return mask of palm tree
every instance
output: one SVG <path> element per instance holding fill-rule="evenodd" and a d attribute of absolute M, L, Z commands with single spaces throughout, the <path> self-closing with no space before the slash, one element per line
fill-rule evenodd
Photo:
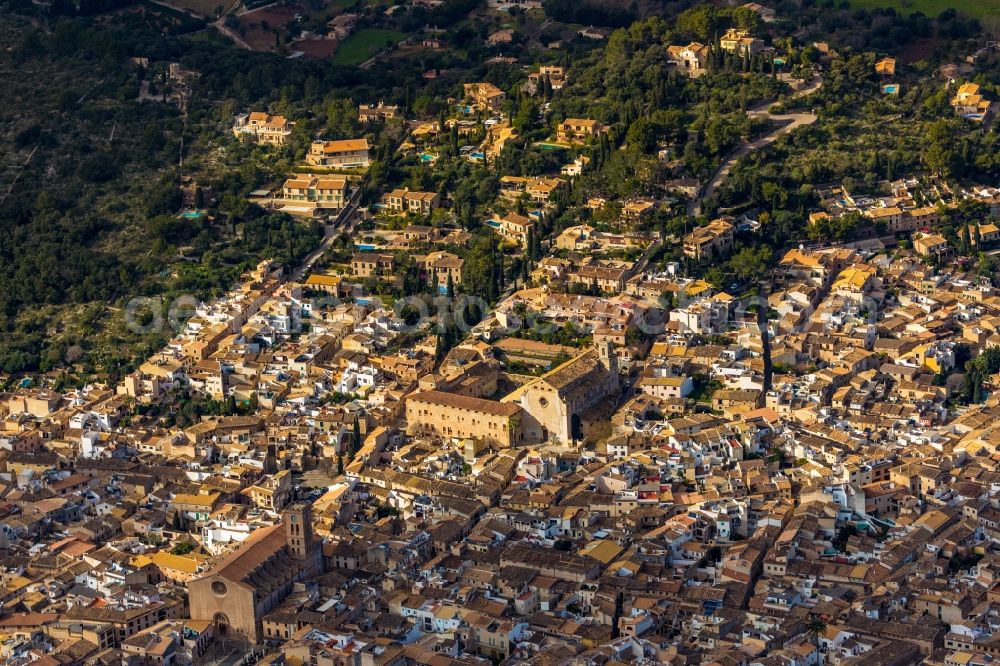
<path fill-rule="evenodd" d="M 818 619 L 814 619 L 807 624 L 807 631 L 813 644 L 818 646 L 818 639 L 821 634 L 824 633 L 827 627 L 826 623 Z"/>

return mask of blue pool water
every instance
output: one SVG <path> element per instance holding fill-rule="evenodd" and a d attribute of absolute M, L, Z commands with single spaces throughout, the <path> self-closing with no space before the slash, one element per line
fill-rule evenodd
<path fill-rule="evenodd" d="M 371 244 L 356 243 L 356 248 L 363 251 L 372 251 L 378 248 L 375 245 Z"/>
<path fill-rule="evenodd" d="M 501 227 L 501 223 L 499 221 L 495 220 L 487 220 L 485 224 L 493 228 L 499 228 Z"/>
<path fill-rule="evenodd" d="M 883 92 L 889 94 L 894 94 L 898 92 L 898 85 L 893 84 L 883 86 Z"/>
<path fill-rule="evenodd" d="M 204 216 L 204 213 L 193 211 L 182 213 L 181 217 L 191 219 L 199 219 Z"/>
<path fill-rule="evenodd" d="M 478 151 L 476 152 L 471 153 L 471 158 L 482 160 L 485 156 L 483 152 Z"/>
<path fill-rule="evenodd" d="M 437 156 L 429 154 L 430 153 L 425 153 L 420 156 L 421 161 L 425 162 L 429 162 L 433 161 L 437 159 Z"/>

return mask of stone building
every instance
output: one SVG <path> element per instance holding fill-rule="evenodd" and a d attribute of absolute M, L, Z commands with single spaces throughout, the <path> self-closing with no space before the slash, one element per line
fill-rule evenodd
<path fill-rule="evenodd" d="M 542 441 L 553 440 L 567 442 L 584 437 L 589 425 L 606 417 L 614 410 L 619 393 L 619 379 L 617 358 L 611 342 L 604 342 L 553 369 L 541 377 L 526 384 L 504 398 L 503 402 L 512 402 L 524 408 L 524 424 L 525 436 L 528 441 Z"/>
<path fill-rule="evenodd" d="M 428 390 L 409 395 L 406 400 L 407 431 L 413 434 L 424 434 L 445 437 L 484 439 L 498 445 L 509 447 L 523 443 L 522 410 L 518 405 L 434 390 Z"/>
<path fill-rule="evenodd" d="M 296 582 L 311 579 L 322 572 L 322 544 L 313 537 L 310 505 L 296 503 L 282 511 L 282 523 L 257 529 L 232 552 L 227 555 L 202 577 L 188 584 L 190 611 L 192 619 L 213 621 L 218 637 L 242 637 L 256 644 L 261 638 L 261 618 L 285 599 Z"/>

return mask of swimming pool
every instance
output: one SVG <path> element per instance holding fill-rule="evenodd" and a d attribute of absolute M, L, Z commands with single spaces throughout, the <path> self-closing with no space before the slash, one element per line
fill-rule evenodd
<path fill-rule="evenodd" d="M 356 243 L 356 248 L 363 251 L 373 251 L 377 249 L 377 245 L 370 244 Z"/>
<path fill-rule="evenodd" d="M 479 160 L 483 160 L 485 156 L 483 152 L 479 151 L 474 152 L 469 156 L 473 159 Z"/>
<path fill-rule="evenodd" d="M 899 90 L 898 84 L 887 84 L 882 87 L 883 93 L 890 94 L 897 94 Z"/>
<path fill-rule="evenodd" d="M 536 144 L 536 145 L 543 150 L 551 151 L 558 150 L 564 150 L 569 147 L 562 144 L 546 142 L 540 142 Z"/>
<path fill-rule="evenodd" d="M 501 223 L 499 221 L 490 219 L 491 220 L 486 220 L 485 224 L 493 228 L 498 229 L 501 227 Z"/>
<path fill-rule="evenodd" d="M 437 156 L 428 153 L 424 153 L 420 155 L 421 161 L 426 163 L 435 161 L 439 158 Z"/>
<path fill-rule="evenodd" d="M 189 211 L 181 214 L 181 217 L 189 219 L 199 219 L 204 217 L 204 213 L 195 211 Z"/>

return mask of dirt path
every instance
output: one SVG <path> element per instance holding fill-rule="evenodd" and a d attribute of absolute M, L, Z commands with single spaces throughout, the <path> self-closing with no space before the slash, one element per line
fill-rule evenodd
<path fill-rule="evenodd" d="M 238 33 L 227 26 L 224 23 L 226 16 L 225 14 L 214 22 L 211 25 L 222 34 L 230 39 L 238 46 L 247 50 L 253 50 L 250 44 L 245 41 Z"/>
<path fill-rule="evenodd" d="M 748 110 L 746 114 L 753 119 L 764 117 L 779 124 L 767 133 L 749 142 L 744 142 L 732 150 L 710 179 L 701 189 L 700 196 L 692 198 L 687 204 L 687 214 L 691 216 L 701 215 L 701 200 L 713 196 L 717 188 L 730 172 L 739 159 L 753 151 L 773 143 L 780 136 L 793 131 L 799 127 L 814 123 L 818 117 L 811 113 L 771 114 L 770 109 L 776 107 L 780 102 L 760 104 Z M 792 94 L 788 99 L 797 99 L 813 93 L 822 86 L 822 79 L 817 79 L 806 87 Z"/>

